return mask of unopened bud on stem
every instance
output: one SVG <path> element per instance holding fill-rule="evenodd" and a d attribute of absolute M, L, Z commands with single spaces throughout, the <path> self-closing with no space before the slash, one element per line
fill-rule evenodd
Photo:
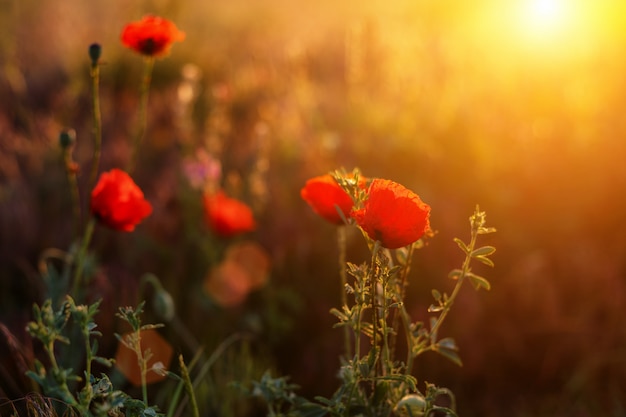
<path fill-rule="evenodd" d="M 67 149 L 71 147 L 75 144 L 76 140 L 76 133 L 74 129 L 65 129 L 60 133 L 59 138 L 59 143 L 62 149 Z"/>
<path fill-rule="evenodd" d="M 98 64 L 99 59 L 101 55 L 102 49 L 101 45 L 97 43 L 94 43 L 89 46 L 89 56 L 91 59 L 92 63 L 92 67 L 96 67 Z"/>

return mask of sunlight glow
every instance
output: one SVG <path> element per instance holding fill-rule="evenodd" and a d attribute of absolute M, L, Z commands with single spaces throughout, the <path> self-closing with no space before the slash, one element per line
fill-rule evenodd
<path fill-rule="evenodd" d="M 520 12 L 520 17 L 521 31 L 530 37 L 549 41 L 549 37 L 563 34 L 567 27 L 570 23 L 572 10 L 564 0 L 528 0 L 521 4 L 522 8 Z"/>

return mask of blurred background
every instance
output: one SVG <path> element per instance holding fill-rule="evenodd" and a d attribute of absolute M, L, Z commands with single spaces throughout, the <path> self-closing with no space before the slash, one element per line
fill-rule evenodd
<path fill-rule="evenodd" d="M 431 224 L 437 235 L 416 256 L 408 296 L 413 317 L 427 321 L 431 287 L 451 291 L 448 271 L 459 266 L 463 259 L 452 238 L 469 236 L 468 218 L 478 203 L 498 232 L 483 241 L 497 247 L 494 269 L 478 271 L 491 279 L 492 291 L 477 293 L 467 286 L 440 333 L 456 337 L 464 365 L 461 369 L 434 354 L 418 361 L 417 377 L 454 390 L 461 416 L 626 416 L 626 180 L 626 54 L 626 4 L 616 0 L 483 0 L 461 3 L 449 0 L 336 1 L 237 0 L 205 2 L 197 0 L 92 1 L 0 0 L 0 319 L 3 336 L 2 396 L 16 398 L 33 388 L 22 375 L 10 344 L 22 346 L 26 358 L 37 353 L 24 330 L 33 302 L 41 301 L 44 289 L 36 270 L 39 256 L 48 247 L 68 248 L 72 241 L 72 209 L 57 135 L 68 126 L 78 132 L 74 158 L 84 173 L 89 172 L 92 150 L 88 45 L 95 41 L 102 45 L 101 92 L 104 143 L 102 170 L 126 164 L 136 113 L 143 60 L 118 42 L 122 26 L 150 12 L 169 18 L 187 35 L 154 69 L 147 134 L 135 178 L 154 207 L 154 214 L 131 236 L 98 228 L 93 247 L 97 262 L 93 274 L 94 293 L 104 297 L 101 331 L 119 331 L 112 312 L 140 297 L 137 276 L 153 271 L 176 300 L 179 320 L 208 351 L 235 329 L 255 330 L 263 342 L 254 354 L 299 385 L 304 396 L 332 394 L 342 337 L 328 311 L 339 304 L 336 230 L 308 209 L 298 194 L 306 179 L 342 167 L 359 167 L 366 176 L 392 179 L 417 192 L 432 208 Z M 260 227 L 250 237 L 270 267 L 264 288 L 227 307 L 202 296 L 208 276 L 230 243 L 212 237 L 202 224 L 200 193 L 194 183 L 194 168 L 219 164 L 214 182 L 253 207 Z M 348 260 L 364 262 L 367 251 L 356 230 L 348 235 Z M 115 339 L 102 339 L 101 350 L 115 354 Z M 86 174 L 79 177 L 83 198 L 88 195 Z"/>

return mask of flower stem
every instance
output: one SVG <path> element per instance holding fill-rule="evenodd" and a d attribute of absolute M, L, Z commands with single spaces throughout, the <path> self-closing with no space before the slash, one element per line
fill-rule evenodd
<path fill-rule="evenodd" d="M 84 339 L 85 347 L 85 351 L 87 356 L 86 361 L 86 367 L 85 371 L 86 379 L 85 384 L 87 392 L 86 397 L 84 400 L 87 409 L 90 403 L 93 396 L 93 388 L 90 381 L 91 375 L 91 367 L 93 359 L 92 348 L 89 337 L 89 329 L 85 326 L 82 330 Z"/>
<path fill-rule="evenodd" d="M 141 330 L 137 330 L 138 336 L 138 351 L 137 349 L 138 354 L 138 358 L 140 365 L 141 378 L 142 396 L 143 401 L 146 406 L 148 406 L 147 380 L 147 362 L 141 349 L 141 342 L 140 344 L 141 336 Z"/>
<path fill-rule="evenodd" d="M 101 152 L 102 140 L 102 130 L 101 115 L 99 99 L 99 66 L 97 62 L 93 62 L 90 73 L 92 80 L 92 110 L 94 142 L 94 148 L 92 166 L 89 185 L 91 190 L 95 184 L 97 177 Z"/>
<path fill-rule="evenodd" d="M 340 289 L 342 306 L 347 306 L 347 298 L 346 287 L 347 283 L 346 262 L 346 226 L 339 226 L 337 229 L 339 256 L 339 271 L 341 288 Z M 350 340 L 350 330 L 348 326 L 344 326 L 344 346 L 346 358 L 351 358 L 352 354 Z"/>
<path fill-rule="evenodd" d="M 196 399 L 191 380 L 189 374 L 188 370 L 184 362 L 182 355 L 179 355 L 179 362 L 182 376 L 186 390 L 191 402 L 191 407 L 194 417 L 199 417 L 199 412 Z"/>
<path fill-rule="evenodd" d="M 389 341 L 387 325 L 387 320 L 389 309 L 387 299 L 387 286 L 388 282 L 382 282 L 382 293 L 381 298 L 383 305 L 382 304 L 381 321 L 381 331 L 383 339 L 381 368 L 383 376 L 387 374 L 387 370 L 392 368 L 390 357 Z"/>
<path fill-rule="evenodd" d="M 147 114 L 148 100 L 152 74 L 155 58 L 150 56 L 145 58 L 144 70 L 140 93 L 140 101 L 139 118 L 137 130 L 132 146 L 131 157 L 128 168 L 128 172 L 132 172 L 136 164 L 140 145 L 146 130 L 147 122 Z"/>
<path fill-rule="evenodd" d="M 405 306 L 403 302 L 399 307 L 407 344 L 406 375 L 412 375 L 413 362 L 416 355 L 413 351 L 414 349 L 414 339 L 411 333 L 411 322 L 410 317 Z"/>
<path fill-rule="evenodd" d="M 76 265 L 73 282 L 72 296 L 76 299 L 80 299 L 78 292 L 80 291 L 80 287 L 82 279 L 82 274 L 84 266 L 84 263 L 87 251 L 95 226 L 96 220 L 92 216 L 86 227 L 85 231 L 79 251 L 77 257 Z"/>
<path fill-rule="evenodd" d="M 370 269 L 370 295 L 372 311 L 372 347 L 375 351 L 378 346 L 378 322 L 377 289 L 377 273 L 378 269 L 376 264 L 376 260 L 378 253 L 379 245 L 375 244 L 372 254 Z M 377 364 L 375 366 L 375 377 L 379 376 Z M 373 387 L 375 391 L 376 386 L 376 378 L 373 379 Z"/>
<path fill-rule="evenodd" d="M 406 256 L 406 260 L 400 272 L 400 281 L 396 281 L 395 292 L 396 297 L 395 301 L 404 309 L 404 301 L 407 284 L 407 278 L 411 269 L 411 262 L 414 252 L 415 244 L 411 244 L 408 248 Z M 392 328 L 393 330 L 390 337 L 390 350 L 392 355 L 390 359 L 393 360 L 395 359 L 394 355 L 396 350 L 396 342 L 399 326 L 399 320 L 406 310 L 398 309 L 394 309 L 392 313 Z M 410 354 L 411 343 L 409 343 L 409 352 Z M 411 340 L 410 337 L 406 340 Z M 404 317 L 402 317 L 403 321 Z"/>
<path fill-rule="evenodd" d="M 140 325 L 138 322 L 136 327 L 133 324 L 134 329 L 134 333 L 129 338 L 127 346 L 133 350 L 137 357 L 137 362 L 140 372 L 141 389 L 142 393 L 142 399 L 146 407 L 148 406 L 147 377 L 147 373 L 148 369 L 147 365 L 148 361 L 142 349 L 141 340 L 141 334 L 142 330 Z"/>
<path fill-rule="evenodd" d="M 74 221 L 74 232 L 77 238 L 79 234 L 81 225 L 81 208 L 78 184 L 76 175 L 77 167 L 76 163 L 72 160 L 71 151 L 71 147 L 68 147 L 63 150 L 64 161 L 67 177 L 69 184 L 71 196 Z"/>

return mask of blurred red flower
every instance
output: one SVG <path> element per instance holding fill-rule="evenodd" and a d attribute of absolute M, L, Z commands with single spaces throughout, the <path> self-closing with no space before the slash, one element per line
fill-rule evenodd
<path fill-rule="evenodd" d="M 237 264 L 247 272 L 249 280 L 249 285 L 251 290 L 259 289 L 265 285 L 269 277 L 271 265 L 270 256 L 264 248 L 256 242 L 250 241 L 245 241 L 229 245 L 224 256 L 225 261 L 231 261 Z"/>
<path fill-rule="evenodd" d="M 370 185 L 368 192 L 368 197 L 362 209 L 354 210 L 351 214 L 357 223 L 367 234 L 371 239 L 380 241 L 383 247 L 390 249 L 396 249 L 410 244 L 421 238 L 430 228 L 429 224 L 430 206 L 422 202 L 419 196 L 401 185 L 390 180 L 374 179 Z"/>
<path fill-rule="evenodd" d="M 253 217 L 252 211 L 249 206 L 238 200 L 228 197 L 222 190 L 214 194 L 205 194 L 203 199 L 205 220 L 209 227 L 217 234 L 222 237 L 227 238 L 242 233 L 253 231 L 256 227 L 256 223 Z"/>
<path fill-rule="evenodd" d="M 327 174 L 309 179 L 301 190 L 301 196 L 315 212 L 329 222 L 339 225 L 343 224 L 343 220 L 338 211 L 337 208 L 343 213 L 346 219 L 348 219 L 353 206 L 352 198 L 344 191 L 330 174 Z"/>
<path fill-rule="evenodd" d="M 119 169 L 113 169 L 101 174 L 97 184 L 92 191 L 91 196 L 90 208 L 93 215 L 103 224 L 115 230 L 129 232 L 134 230 L 135 226 L 139 223 L 152 212 L 152 207 L 150 203 L 144 199 L 144 194 L 127 173 Z"/>
<path fill-rule="evenodd" d="M 246 299 L 250 292 L 263 287 L 268 281 L 270 270 L 270 259 L 268 254 L 258 243 L 251 241 L 244 241 L 230 245 L 226 251 L 223 261 L 211 269 L 205 278 L 203 288 L 205 292 L 211 299 L 224 308 L 232 308 L 241 305 Z"/>
<path fill-rule="evenodd" d="M 225 308 L 230 308 L 238 306 L 244 302 L 248 294 L 251 290 L 251 282 L 248 272 L 240 265 L 235 261 L 226 259 L 222 262 L 212 269 L 206 277 L 203 284 L 203 289 L 216 303 Z"/>
<path fill-rule="evenodd" d="M 164 18 L 148 15 L 143 17 L 140 21 L 131 22 L 124 27 L 121 36 L 122 43 L 127 47 L 134 50 L 139 53 L 148 56 L 162 56 L 167 54 L 172 44 L 177 41 L 182 41 L 185 37 L 185 33 L 179 30 L 174 23 Z"/>

